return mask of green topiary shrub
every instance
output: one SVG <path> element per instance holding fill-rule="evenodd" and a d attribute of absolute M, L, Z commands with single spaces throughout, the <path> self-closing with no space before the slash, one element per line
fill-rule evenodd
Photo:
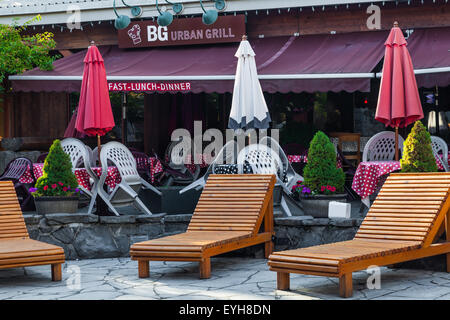
<path fill-rule="evenodd" d="M 34 197 L 49 196 L 70 196 L 75 195 L 79 192 L 77 179 L 75 175 L 72 171 L 72 166 L 70 158 L 63 150 L 59 140 L 55 140 L 52 145 L 46 158 L 43 169 L 43 174 L 37 181 L 35 187 L 32 191 Z"/>
<path fill-rule="evenodd" d="M 422 121 L 416 121 L 410 133 L 404 143 L 402 158 L 400 161 L 401 167 L 401 172 L 433 172 L 438 171 L 436 160 L 433 153 L 431 143 L 431 138 L 429 133 L 421 122 Z"/>
<path fill-rule="evenodd" d="M 311 194 L 327 194 L 344 193 L 345 174 L 342 169 L 336 167 L 336 153 L 333 145 L 327 136 L 322 131 L 318 131 L 315 135 L 310 143 L 308 154 L 308 162 L 304 169 L 304 185 L 311 190 Z"/>

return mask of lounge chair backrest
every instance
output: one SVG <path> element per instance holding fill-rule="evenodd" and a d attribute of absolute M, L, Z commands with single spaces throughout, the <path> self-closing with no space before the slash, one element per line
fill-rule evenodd
<path fill-rule="evenodd" d="M 408 241 L 421 242 L 422 246 L 428 246 L 434 239 L 450 206 L 449 190 L 450 186 L 450 173 L 399 173 L 391 174 L 387 179 L 357 232 L 355 239 L 370 239 L 380 241 Z"/>
<path fill-rule="evenodd" d="M 448 164 L 448 146 L 446 142 L 441 138 L 437 136 L 431 136 L 431 143 L 433 152 L 438 161 L 440 161 L 445 170 L 445 171 L 449 171 Z M 442 154 L 442 157 L 439 155 Z"/>
<path fill-rule="evenodd" d="M 194 213 L 187 231 L 213 231 L 217 232 L 236 231 L 247 231 L 257 235 L 265 212 L 270 201 L 272 201 L 272 194 L 275 181 L 275 175 L 261 175 L 257 174 L 243 175 L 219 175 L 211 174 L 209 176 Z"/>
<path fill-rule="evenodd" d="M 395 133 L 390 131 L 383 131 L 371 137 L 367 143 L 364 148 L 362 161 L 387 161 L 394 160 L 395 156 Z M 400 150 L 403 151 L 403 144 L 404 140 L 400 135 L 398 138 L 398 145 Z"/>
<path fill-rule="evenodd" d="M 26 227 L 20 206 L 17 197 L 13 183 L 10 181 L 0 181 L 0 239 L 16 239 L 29 238 L 28 232 Z"/>

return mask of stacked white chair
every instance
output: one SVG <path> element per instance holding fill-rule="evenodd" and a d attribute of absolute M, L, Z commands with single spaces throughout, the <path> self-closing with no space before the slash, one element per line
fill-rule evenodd
<path fill-rule="evenodd" d="M 362 160 L 363 162 L 370 161 L 389 161 L 395 159 L 395 133 L 390 131 L 383 131 L 371 137 L 368 141 L 364 148 Z M 401 152 L 403 149 L 403 145 L 404 139 L 400 136 L 398 136 L 398 146 Z"/>
<path fill-rule="evenodd" d="M 100 153 L 100 158 L 102 166 L 102 171 L 97 188 L 100 196 L 109 207 L 114 214 L 118 216 L 119 214 L 115 207 L 121 207 L 133 205 L 149 215 L 153 214 L 150 211 L 138 197 L 138 193 L 142 188 L 146 188 L 155 192 L 159 196 L 162 193 L 139 176 L 136 161 L 131 152 L 123 144 L 116 142 L 110 142 L 102 146 Z M 108 165 L 116 166 L 121 176 L 121 182 L 115 186 L 115 188 L 109 192 L 105 191 L 103 187 L 105 183 L 107 176 Z"/>
<path fill-rule="evenodd" d="M 88 148 L 84 143 L 77 139 L 73 138 L 67 138 L 61 141 L 61 145 L 64 152 L 68 154 L 72 163 L 73 172 L 77 168 L 83 167 L 84 166 L 90 178 L 90 190 L 80 185 L 78 186 L 82 191 L 84 195 L 88 196 L 90 199 L 88 210 L 89 215 L 92 212 L 96 197 L 98 192 L 97 187 L 99 179 L 98 178 L 91 168 L 91 162 L 92 160 L 90 152 Z"/>
<path fill-rule="evenodd" d="M 448 146 L 446 142 L 441 138 L 437 136 L 431 136 L 431 141 L 432 149 L 436 159 L 441 162 L 442 166 L 447 173 L 449 171 L 448 162 Z M 442 153 L 442 157 L 438 154 Z"/>

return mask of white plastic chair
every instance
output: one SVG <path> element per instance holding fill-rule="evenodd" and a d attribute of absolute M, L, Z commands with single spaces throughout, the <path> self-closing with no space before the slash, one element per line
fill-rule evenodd
<path fill-rule="evenodd" d="M 442 166 L 447 173 L 449 171 L 448 162 L 448 146 L 446 142 L 441 138 L 437 136 L 431 136 L 431 141 L 432 149 L 436 159 L 441 162 Z M 442 158 L 438 155 L 442 152 Z"/>
<path fill-rule="evenodd" d="M 236 143 L 234 140 L 227 142 L 217 154 L 213 161 L 212 161 L 204 175 L 200 178 L 196 180 L 178 192 L 182 194 L 186 192 L 191 189 L 200 190 L 205 186 L 208 176 L 213 173 L 215 168 L 223 163 L 235 163 L 237 156 L 237 150 Z M 244 170 L 239 170 L 240 173 Z"/>
<path fill-rule="evenodd" d="M 371 137 L 368 141 L 364 148 L 362 160 L 363 162 L 370 161 L 390 161 L 395 159 L 395 133 L 390 131 L 383 131 Z M 399 134 L 398 139 L 398 143 L 400 154 L 403 149 L 403 144 L 404 140 Z"/>
<path fill-rule="evenodd" d="M 275 174 L 277 178 L 276 185 L 281 186 L 282 190 L 280 205 L 287 216 L 292 216 L 291 210 L 290 210 L 286 200 L 291 192 L 286 181 L 286 175 L 289 165 L 287 158 L 283 151 L 277 150 L 281 148 L 276 141 L 269 137 L 266 137 L 261 140 L 259 144 L 253 144 L 249 145 L 239 152 L 237 159 L 237 163 L 241 165 L 246 161 L 251 165 L 254 174 Z M 270 141 L 271 147 L 267 146 L 267 141 Z M 298 180 L 302 180 L 301 176 L 297 174 Z"/>
<path fill-rule="evenodd" d="M 162 193 L 139 176 L 136 161 L 131 152 L 123 144 L 116 142 L 110 142 L 102 146 L 100 153 L 102 168 L 102 172 L 97 187 L 98 193 L 115 215 L 119 216 L 119 213 L 116 209 L 116 207 L 122 207 L 131 205 L 135 205 L 137 208 L 150 215 L 152 214 L 148 208 L 143 203 L 138 196 L 139 191 L 144 187 L 153 191 L 160 196 Z M 121 176 L 121 181 L 110 193 L 106 192 L 103 188 L 107 176 L 108 162 L 117 167 Z"/>
<path fill-rule="evenodd" d="M 83 193 L 89 197 L 90 199 L 88 210 L 89 215 L 92 212 L 96 197 L 97 197 L 97 185 L 99 180 L 95 173 L 91 170 L 91 157 L 90 152 L 88 148 L 84 143 L 77 139 L 73 138 L 67 138 L 61 141 L 61 145 L 63 149 L 63 151 L 69 155 L 72 163 L 72 168 L 74 172 L 76 168 L 84 166 L 90 178 L 90 182 L 91 188 L 90 190 L 80 185 L 79 186 Z"/>

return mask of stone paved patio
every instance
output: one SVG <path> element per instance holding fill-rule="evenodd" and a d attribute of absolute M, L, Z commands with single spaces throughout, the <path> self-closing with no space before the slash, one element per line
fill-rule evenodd
<path fill-rule="evenodd" d="M 304 300 L 319 299 L 338 299 L 338 279 L 300 275 L 291 275 L 291 292 L 276 290 L 276 273 L 268 270 L 265 259 L 224 257 L 212 259 L 212 278 L 205 280 L 198 279 L 198 264 L 189 262 L 151 262 L 151 278 L 140 280 L 137 276 L 137 263 L 127 258 L 69 261 L 63 266 L 63 281 L 58 283 L 50 282 L 50 266 L 45 266 L 0 270 L 0 299 L 80 299 L 84 300 L 111 299 L 231 299 L 255 300 L 292 299 Z M 429 271 L 381 268 L 381 289 L 368 290 L 365 284 L 369 275 L 365 272 L 354 273 L 354 295 L 352 299 L 450 299 L 450 273 Z M 80 270 L 80 287 L 76 287 L 76 270 Z"/>

